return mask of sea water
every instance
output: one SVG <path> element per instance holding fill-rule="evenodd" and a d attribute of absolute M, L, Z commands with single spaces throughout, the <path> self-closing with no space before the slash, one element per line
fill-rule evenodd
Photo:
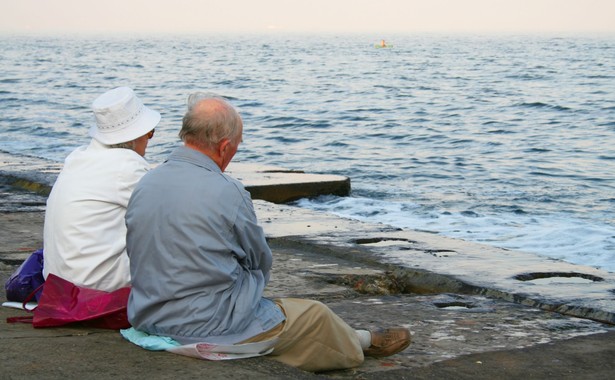
<path fill-rule="evenodd" d="M 242 114 L 245 126 L 244 139 L 235 160 L 351 177 L 353 193 L 348 197 L 327 196 L 297 201 L 296 205 L 356 219 L 410 229 L 415 229 L 527 252 L 615 271 L 615 36 L 496 36 L 408 35 L 386 36 L 393 48 L 374 49 L 381 36 L 359 35 L 271 35 L 248 36 L 232 35 L 92 37 L 0 36 L 0 150 L 13 154 L 24 154 L 61 162 L 73 148 L 88 142 L 87 129 L 94 123 L 89 104 L 105 90 L 122 85 L 132 86 L 147 105 L 163 114 L 146 156 L 151 163 L 160 163 L 179 142 L 177 136 L 188 93 L 198 90 L 214 92 L 229 98 Z"/>

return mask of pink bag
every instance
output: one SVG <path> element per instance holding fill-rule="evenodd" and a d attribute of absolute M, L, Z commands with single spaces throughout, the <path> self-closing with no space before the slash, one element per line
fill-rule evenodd
<path fill-rule="evenodd" d="M 131 287 L 126 287 L 110 292 L 80 287 L 53 274 L 49 274 L 43 286 L 43 291 L 37 306 L 33 311 L 32 323 L 35 328 L 60 326 L 78 322 L 86 326 L 111 329 L 120 329 L 129 328 L 130 324 L 127 319 L 127 302 Z M 8 322 L 28 322 L 29 318 L 21 318 L 17 317 Z"/>

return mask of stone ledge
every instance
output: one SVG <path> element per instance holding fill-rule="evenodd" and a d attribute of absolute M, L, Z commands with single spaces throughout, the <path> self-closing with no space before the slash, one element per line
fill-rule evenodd
<path fill-rule="evenodd" d="M 326 249 L 329 256 L 343 255 L 390 272 L 389 279 L 380 278 L 380 282 L 396 283 L 399 289 L 407 289 L 415 293 L 433 293 L 452 292 L 484 295 L 581 318 L 587 318 L 615 326 L 615 274 L 587 266 L 577 265 L 528 253 L 508 250 L 446 237 L 437 234 L 408 230 L 404 230 L 346 219 L 323 213 L 285 205 L 273 205 L 267 202 L 255 201 L 255 210 L 266 233 L 271 239 L 280 238 L 308 246 L 312 249 Z"/>
<path fill-rule="evenodd" d="M 247 191 L 251 193 L 252 198 L 277 203 L 286 203 L 302 198 L 329 195 L 346 196 L 350 194 L 351 188 L 351 181 L 347 176 L 312 174 L 301 171 L 289 170 L 272 166 L 231 162 L 226 172 L 243 183 Z M 47 196 L 63 164 L 52 162 L 35 157 L 10 155 L 0 151 L 0 176 L 6 184 Z"/>

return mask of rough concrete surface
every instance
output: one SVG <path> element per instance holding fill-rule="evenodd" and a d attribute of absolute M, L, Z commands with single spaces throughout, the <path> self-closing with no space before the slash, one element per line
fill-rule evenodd
<path fill-rule="evenodd" d="M 273 276 L 265 294 L 270 297 L 297 297 L 317 299 L 325 303 L 355 328 L 402 325 L 411 329 L 413 342 L 405 351 L 386 359 L 367 358 L 363 365 L 354 369 L 313 374 L 285 366 L 266 357 L 236 361 L 210 362 L 167 353 L 146 351 L 124 340 L 118 332 L 76 326 L 60 328 L 36 329 L 27 324 L 7 324 L 5 318 L 28 314 L 16 309 L 0 307 L 0 379 L 44 378 L 53 379 L 91 378 L 95 379 L 118 378 L 242 378 L 473 379 L 540 379 L 557 377 L 563 379 L 606 379 L 615 374 L 615 329 L 613 323 L 615 308 L 615 279 L 611 273 L 530 255 L 442 237 L 434 233 L 402 230 L 348 220 L 284 205 L 255 200 L 255 209 L 268 237 L 274 256 Z M 0 282 L 4 282 L 29 253 L 42 246 L 42 231 L 44 216 L 44 193 L 36 186 L 22 186 L 50 180 L 45 167 L 24 165 L 28 171 L 9 178 L 0 161 L 0 202 L 5 206 L 0 213 Z"/>
<path fill-rule="evenodd" d="M 304 297 L 322 300 L 355 328 L 400 325 L 409 327 L 413 334 L 413 343 L 402 353 L 380 360 L 368 358 L 361 367 L 349 370 L 312 374 L 288 367 L 267 358 L 220 362 L 208 362 L 167 353 L 145 351 L 124 340 L 117 332 L 83 327 L 36 329 L 26 324 L 6 324 L 6 317 L 27 314 L 16 309 L 0 308 L 0 360 L 3 364 L 0 378 L 95 378 L 194 378 L 206 376 L 210 378 L 358 378 L 362 379 L 415 378 L 544 378 L 556 376 L 560 378 L 604 378 L 615 369 L 612 358 L 615 353 L 615 332 L 610 325 L 542 310 L 482 295 L 458 293 L 405 294 L 390 292 L 391 284 L 383 279 L 392 266 L 361 257 L 355 261 L 350 248 L 314 244 L 295 237 L 270 237 L 270 244 L 274 253 L 274 272 L 266 295 L 272 297 Z M 2 226 L 10 226 L 12 233 L 0 233 L 0 280 L 3 284 L 25 252 L 41 245 L 43 212 L 33 213 L 1 213 L 0 219 Z"/>

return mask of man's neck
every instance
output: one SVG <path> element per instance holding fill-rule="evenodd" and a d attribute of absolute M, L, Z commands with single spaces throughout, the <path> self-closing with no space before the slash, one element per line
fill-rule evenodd
<path fill-rule="evenodd" d="M 184 145 L 188 148 L 191 149 L 195 150 L 209 157 L 223 172 L 222 167 L 222 157 L 219 156 L 216 151 L 186 142 Z"/>

